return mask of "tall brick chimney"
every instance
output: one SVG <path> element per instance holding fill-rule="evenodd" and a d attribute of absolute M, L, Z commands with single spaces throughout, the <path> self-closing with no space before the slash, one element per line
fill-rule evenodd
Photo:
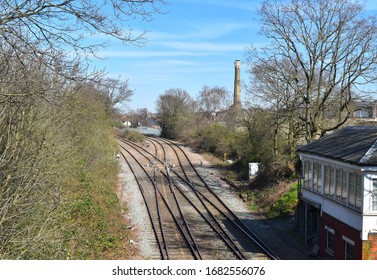
<path fill-rule="evenodd" d="M 235 66 L 235 71 L 234 88 L 234 100 L 233 105 L 240 106 L 241 102 L 240 93 L 240 68 L 241 64 L 240 60 L 235 60 L 234 64 Z"/>

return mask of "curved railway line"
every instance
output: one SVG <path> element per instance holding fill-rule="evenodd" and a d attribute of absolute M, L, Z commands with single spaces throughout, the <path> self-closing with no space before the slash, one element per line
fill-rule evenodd
<path fill-rule="evenodd" d="M 146 143 L 141 145 L 125 140 L 119 140 L 120 153 L 127 164 L 134 177 L 144 201 L 149 217 L 151 226 L 161 259 L 183 260 L 188 259 L 219 259 L 223 260 L 232 259 L 280 259 L 277 255 L 246 226 L 227 206 L 216 193 L 220 190 L 218 184 L 209 181 L 201 175 L 195 167 L 182 147 L 171 141 L 159 138 L 148 138 Z"/>

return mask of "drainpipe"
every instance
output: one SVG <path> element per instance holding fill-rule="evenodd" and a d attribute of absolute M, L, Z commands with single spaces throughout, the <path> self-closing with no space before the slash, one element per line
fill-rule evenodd
<path fill-rule="evenodd" d="M 303 202 L 305 203 L 305 208 L 304 212 L 305 210 L 304 226 L 304 244 L 307 245 L 307 223 L 308 215 L 307 202 Z"/>

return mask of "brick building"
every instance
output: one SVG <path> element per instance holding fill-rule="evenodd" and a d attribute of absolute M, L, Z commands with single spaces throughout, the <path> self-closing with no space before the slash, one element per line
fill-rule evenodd
<path fill-rule="evenodd" d="M 298 211 L 299 231 L 306 243 L 311 243 L 318 248 L 318 253 L 320 257 L 328 259 L 377 259 L 377 127 L 371 126 L 355 126 L 344 128 L 301 147 L 298 150 L 302 164 L 302 174 L 303 180 Z"/>

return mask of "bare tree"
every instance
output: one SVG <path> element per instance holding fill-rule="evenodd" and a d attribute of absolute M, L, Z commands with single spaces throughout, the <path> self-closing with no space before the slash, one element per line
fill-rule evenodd
<path fill-rule="evenodd" d="M 290 63 L 286 60 L 281 60 L 277 68 L 276 61 L 269 63 L 254 63 L 250 69 L 250 74 L 252 78 L 250 87 L 248 89 L 251 102 L 249 110 L 253 108 L 266 111 L 270 116 L 269 120 L 271 123 L 269 124 L 273 130 L 274 155 L 278 156 L 281 143 L 288 143 L 290 158 L 295 158 L 295 149 L 298 141 L 303 135 L 304 128 L 302 126 L 302 122 L 300 118 L 300 98 L 287 84 L 284 77 L 281 77 L 282 74 L 286 75 L 292 72 Z M 275 71 L 277 69 L 281 70 L 279 72 Z"/>
<path fill-rule="evenodd" d="M 199 93 L 197 100 L 198 105 L 200 112 L 206 116 L 209 120 L 214 121 L 216 120 L 216 115 L 220 110 L 225 110 L 229 107 L 230 101 L 230 96 L 229 92 L 223 87 L 216 86 L 211 88 L 205 85 Z"/>
<path fill-rule="evenodd" d="M 69 87 L 65 81 L 58 77 L 32 56 L 24 55 L 21 61 L 2 53 L 0 59 L 2 65 L 0 79 L 0 221 L 0 258 L 24 258 L 26 254 L 30 257 L 31 247 L 33 247 L 46 236 L 46 231 L 51 224 L 53 210 L 57 207 L 60 196 L 60 185 L 64 168 L 58 162 L 63 154 L 70 155 L 70 149 L 65 149 L 66 136 L 63 132 L 63 120 L 60 108 L 50 104 L 57 104 L 64 96 L 63 91 Z M 59 130 L 55 122 L 59 119 Z"/>
<path fill-rule="evenodd" d="M 14 45 L 15 38 L 23 42 L 22 46 L 27 46 L 29 52 L 36 54 L 49 54 L 64 49 L 79 54 L 94 53 L 98 47 L 103 46 L 106 42 L 101 41 L 88 43 L 87 38 L 97 35 L 104 35 L 118 39 L 123 42 L 141 45 L 146 43 L 142 33 L 134 33 L 131 27 L 125 28 L 131 20 L 139 19 L 144 20 L 151 20 L 154 13 L 160 11 L 161 0 L 141 0 L 137 1 L 127 0 L 88 1 L 83 0 L 21 0 L 0 1 L 0 39 L 3 44 L 8 44 L 17 50 L 19 45 Z"/>
<path fill-rule="evenodd" d="M 120 79 L 108 78 L 103 78 L 91 83 L 94 91 L 100 93 L 103 98 L 106 107 L 110 109 L 127 101 L 129 101 L 134 92 L 133 90 L 129 88 L 128 81 L 121 81 Z"/>
<path fill-rule="evenodd" d="M 101 158 L 113 162 L 112 127 L 108 106 L 104 101 L 104 95 L 91 84 L 85 85 L 76 81 L 68 80 L 52 71 L 32 55 L 25 54 L 21 61 L 17 58 L 0 55 L 1 72 L 0 79 L 0 259 L 34 258 L 33 259 L 65 258 L 64 246 L 65 238 L 62 234 L 61 223 L 59 211 L 73 203 L 67 189 L 70 180 L 75 181 L 86 168 L 94 165 Z M 66 73 L 74 77 L 76 73 Z"/>
<path fill-rule="evenodd" d="M 279 82 L 285 90 L 280 89 L 274 96 L 275 98 L 287 92 L 294 95 L 296 106 L 296 115 L 303 123 L 305 127 L 305 137 L 308 142 L 315 138 L 339 127 L 347 121 L 350 115 L 350 105 L 363 86 L 376 82 L 377 42 L 376 29 L 376 17 L 363 18 L 363 5 L 357 1 L 347 0 L 326 1 L 322 0 L 294 0 L 281 2 L 272 0 L 267 0 L 262 5 L 259 11 L 262 25 L 261 33 L 269 40 L 269 44 L 263 48 L 250 50 L 248 54 L 252 67 L 262 67 L 270 72 L 271 78 Z M 282 67 L 282 62 L 289 63 L 289 67 Z M 259 79 L 255 74 L 252 78 Z"/>

